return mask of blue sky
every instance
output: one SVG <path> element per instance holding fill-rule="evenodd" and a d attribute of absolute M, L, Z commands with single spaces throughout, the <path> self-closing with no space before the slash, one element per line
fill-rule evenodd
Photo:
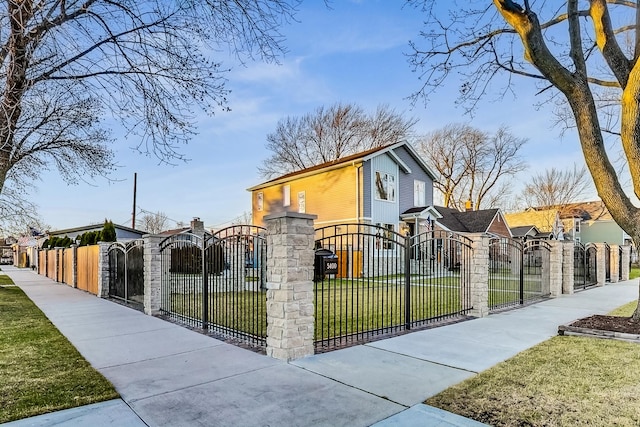
<path fill-rule="evenodd" d="M 117 139 L 115 146 L 120 167 L 111 177 L 111 183 L 103 179 L 71 186 L 64 183 L 54 172 L 44 174 L 29 196 L 39 207 L 40 217 L 55 230 L 101 222 L 106 218 L 120 224 L 130 226 L 133 203 L 133 175 L 137 172 L 137 216 L 141 215 L 140 209 L 164 212 L 170 219 L 188 223 L 192 217 L 200 217 L 207 227 L 219 227 L 250 210 L 250 195 L 245 189 L 262 181 L 256 168 L 269 154 L 265 148 L 266 135 L 274 130 L 278 121 L 287 116 L 302 115 L 321 106 L 338 102 L 355 103 L 370 112 L 382 103 L 419 120 L 415 130 L 423 134 L 454 122 L 466 122 L 491 133 L 505 123 L 516 136 L 529 138 L 529 142 L 523 153 L 531 167 L 513 185 L 517 187 L 530 175 L 552 166 L 572 166 L 574 162 L 583 163 L 577 139 L 571 131 L 560 138 L 560 129 L 551 129 L 552 117 L 547 111 L 538 112 L 532 106 L 534 92 L 528 84 L 516 86 L 523 89 L 516 99 L 509 97 L 496 102 L 489 100 L 481 104 L 473 120 L 454 105 L 457 92 L 455 82 L 439 91 L 429 104 L 412 107 L 407 97 L 419 87 L 418 75 L 411 70 L 404 54 L 409 51 L 408 41 L 418 37 L 423 17 L 413 8 L 403 7 L 404 1 L 372 0 L 335 0 L 327 10 L 323 1 L 306 0 L 301 6 L 298 21 L 284 28 L 288 52 L 279 65 L 250 62 L 244 67 L 235 65 L 227 77 L 231 112 L 218 112 L 214 117 L 203 116 L 198 119 L 198 135 L 182 150 L 191 161 L 173 166 L 159 164 L 156 159 L 143 156 L 129 149 L 137 143 L 122 138 L 117 127 L 112 129 Z"/>

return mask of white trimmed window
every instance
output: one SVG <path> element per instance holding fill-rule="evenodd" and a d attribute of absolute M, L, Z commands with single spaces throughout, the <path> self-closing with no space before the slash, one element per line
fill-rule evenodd
<path fill-rule="evenodd" d="M 263 193 L 264 192 L 258 192 L 256 196 L 256 207 L 257 211 L 263 211 L 264 198 Z"/>
<path fill-rule="evenodd" d="M 285 207 L 290 206 L 291 201 L 290 186 L 291 185 L 287 185 L 283 186 L 283 206 Z"/>
<path fill-rule="evenodd" d="M 381 200 L 388 201 L 392 202 L 395 201 L 395 176 L 391 174 L 383 172 L 377 171 L 375 173 L 375 195 L 376 199 Z"/>
<path fill-rule="evenodd" d="M 306 196 L 305 191 L 301 191 L 299 192 L 298 193 L 298 212 L 301 213 L 306 213 Z"/>
<path fill-rule="evenodd" d="M 414 180 L 414 206 L 419 207 L 426 206 L 426 182 L 418 180 Z"/>

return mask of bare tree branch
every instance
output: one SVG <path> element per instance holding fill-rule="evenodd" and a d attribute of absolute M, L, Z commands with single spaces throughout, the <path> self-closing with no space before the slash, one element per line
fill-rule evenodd
<path fill-rule="evenodd" d="M 411 118 L 407 119 L 385 105 L 380 105 L 373 114 L 368 114 L 360 107 L 354 104 L 335 104 L 329 107 L 321 107 L 313 112 L 300 117 L 288 117 L 279 121 L 276 130 L 267 136 L 266 148 L 273 153 L 258 169 L 262 177 L 269 178 L 300 170 L 374 148 L 398 142 L 409 138 L 416 120 Z"/>
<path fill-rule="evenodd" d="M 467 200 L 474 202 L 475 209 L 479 209 L 488 202 L 492 206 L 509 194 L 503 191 L 498 192 L 505 179 L 513 176 L 527 167 L 526 163 L 520 158 L 519 152 L 526 140 L 512 135 L 506 127 L 501 127 L 493 136 L 467 125 L 461 124 L 451 124 L 420 139 L 417 144 L 417 149 L 431 168 L 439 174 L 433 186 L 443 194 L 445 207 L 462 210 Z"/>

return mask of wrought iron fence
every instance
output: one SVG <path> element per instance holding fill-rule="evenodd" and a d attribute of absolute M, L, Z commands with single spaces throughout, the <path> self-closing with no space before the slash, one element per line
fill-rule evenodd
<path fill-rule="evenodd" d="M 618 246 L 618 279 L 620 282 L 623 278 L 622 268 L 623 266 L 623 251 L 622 246 Z"/>
<path fill-rule="evenodd" d="M 315 344 L 317 352 L 368 341 L 447 319 L 457 318 L 466 314 L 470 308 L 469 281 L 471 257 L 470 240 L 454 234 L 441 232 L 430 232 L 408 238 L 381 226 L 362 224 L 339 224 L 316 229 L 316 248 L 330 251 L 336 258 L 338 266 L 336 274 L 325 275 L 317 269 L 322 256 L 316 256 L 315 299 Z"/>
<path fill-rule="evenodd" d="M 252 226 L 231 226 L 205 238 L 190 234 L 178 234 L 165 239 L 160 245 L 162 278 L 161 283 L 162 292 L 161 311 L 167 317 L 194 327 L 201 328 L 216 336 L 237 340 L 255 347 L 262 348 L 266 346 L 266 241 L 263 228 Z"/>
<path fill-rule="evenodd" d="M 605 243 L 604 242 L 604 246 L 605 268 L 605 281 L 610 283 L 611 279 L 611 249 L 609 244 Z"/>
<path fill-rule="evenodd" d="M 597 284 L 597 266 L 596 262 L 597 254 L 597 248 L 592 243 L 585 245 L 580 242 L 574 242 L 574 290 L 583 290 Z"/>
<path fill-rule="evenodd" d="M 550 250 L 548 243 L 540 240 L 529 241 L 525 243 L 514 239 L 504 238 L 491 238 L 489 246 L 489 277 L 488 281 L 489 289 L 489 310 L 494 311 L 524 304 L 544 297 L 550 294 L 549 276 Z"/>
<path fill-rule="evenodd" d="M 120 300 L 137 308 L 142 308 L 144 304 L 144 240 L 134 240 L 126 243 L 120 242 L 114 242 L 108 247 L 109 269 L 109 297 Z"/>

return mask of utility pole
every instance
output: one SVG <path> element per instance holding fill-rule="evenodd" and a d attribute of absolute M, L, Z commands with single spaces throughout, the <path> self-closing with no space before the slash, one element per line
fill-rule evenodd
<path fill-rule="evenodd" d="M 134 177 L 133 196 L 133 201 L 132 222 L 132 227 L 130 228 L 135 229 L 136 227 L 136 196 L 137 188 L 136 190 L 137 184 L 137 173 L 134 173 Z"/>

